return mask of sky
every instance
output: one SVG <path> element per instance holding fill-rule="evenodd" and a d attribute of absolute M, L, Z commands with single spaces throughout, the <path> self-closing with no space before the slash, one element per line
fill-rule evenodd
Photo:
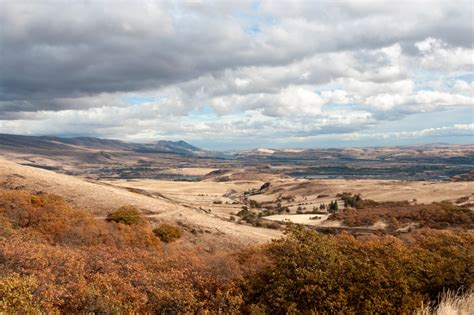
<path fill-rule="evenodd" d="M 87 136 L 117 139 L 133 142 L 151 142 L 159 140 L 184 140 L 201 147 L 213 149 L 349 147 L 438 143 L 474 144 L 474 101 L 473 1 L 404 1 L 365 0 L 349 1 L 285 1 L 281 0 L 221 1 L 108 1 L 0 0 L 0 133 L 32 135 Z"/>

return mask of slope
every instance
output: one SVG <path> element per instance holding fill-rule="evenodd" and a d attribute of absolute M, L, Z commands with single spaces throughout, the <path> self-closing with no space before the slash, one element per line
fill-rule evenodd
<path fill-rule="evenodd" d="M 273 238 L 279 237 L 281 233 L 277 231 L 241 225 L 222 220 L 212 215 L 165 197 L 159 194 L 144 194 L 139 191 L 131 191 L 124 188 L 117 187 L 66 175 L 55 173 L 51 171 L 20 165 L 0 158 L 0 188 L 25 190 L 31 192 L 45 192 L 60 195 L 77 207 L 88 210 L 99 218 L 103 218 L 107 213 L 123 205 L 134 205 L 140 209 L 153 221 L 169 221 L 178 223 L 189 230 L 193 229 L 206 232 L 188 237 L 195 243 L 201 243 L 211 247 L 239 247 L 245 245 L 265 242 Z"/>

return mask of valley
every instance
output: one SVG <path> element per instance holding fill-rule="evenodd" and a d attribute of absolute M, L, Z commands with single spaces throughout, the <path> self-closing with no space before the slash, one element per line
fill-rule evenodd
<path fill-rule="evenodd" d="M 289 222 L 319 227 L 344 229 L 343 222 L 328 219 L 331 214 L 330 206 L 333 202 L 341 211 L 345 206 L 340 194 L 349 193 L 376 202 L 407 202 L 411 205 L 448 201 L 472 210 L 474 206 L 474 191 L 471 181 L 458 179 L 460 175 L 473 173 L 474 149 L 470 146 L 450 146 L 436 145 L 420 147 L 306 150 L 256 150 L 231 154 L 203 150 L 183 142 L 160 142 L 146 145 L 132 144 L 114 140 L 90 138 L 57 138 L 2 135 L 0 139 L 0 152 L 3 158 L 0 168 L 0 184 L 2 188 L 27 190 L 34 193 L 43 192 L 58 194 L 78 207 L 89 211 L 102 219 L 113 209 L 123 205 L 137 206 L 154 226 L 162 222 L 173 222 L 183 227 L 190 242 L 225 248 L 261 243 L 280 236 L 285 225 Z M 368 228 L 386 233 L 386 223 L 380 220 Z"/>

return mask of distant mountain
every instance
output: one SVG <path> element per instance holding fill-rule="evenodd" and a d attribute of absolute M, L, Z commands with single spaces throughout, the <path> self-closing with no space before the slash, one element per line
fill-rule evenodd
<path fill-rule="evenodd" d="M 276 161 L 299 160 L 341 161 L 396 161 L 403 162 L 444 160 L 464 164 L 471 164 L 474 160 L 474 145 L 466 145 L 433 144 L 429 145 L 396 147 L 341 148 L 315 149 L 285 149 L 263 148 L 230 153 L 204 150 L 194 146 L 184 141 L 169 141 L 163 140 L 152 143 L 131 143 L 118 140 L 105 139 L 92 137 L 80 137 L 68 138 L 49 136 L 29 136 L 5 134 L 0 134 L 0 154 L 2 150 L 27 154 L 36 152 L 47 156 L 67 152 L 72 156 L 81 152 L 89 154 L 98 154 L 98 151 L 105 151 L 111 154 L 118 152 L 149 154 L 174 154 L 184 156 L 200 156 L 229 159 L 258 160 Z"/>
<path fill-rule="evenodd" d="M 136 148 L 132 149 L 136 152 L 145 153 L 170 153 L 190 155 L 198 154 L 204 152 L 203 150 L 192 145 L 184 141 L 175 141 L 177 142 L 171 141 L 162 140 L 151 144 L 146 144 L 140 145 Z"/>
<path fill-rule="evenodd" d="M 0 147 L 8 148 L 12 150 L 16 150 L 24 148 L 47 149 L 60 149 L 64 148 L 64 144 L 53 141 L 47 137 L 35 137 L 18 135 L 0 134 Z"/>
<path fill-rule="evenodd" d="M 92 148 L 105 149 L 132 149 L 136 144 L 124 142 L 119 140 L 104 139 L 92 137 L 76 137 L 72 138 L 50 137 L 41 137 L 41 138 L 50 140 L 56 142 L 77 146 Z"/>
<path fill-rule="evenodd" d="M 440 160 L 458 163 L 472 164 L 474 160 L 474 145 L 440 144 L 430 144 L 428 145 L 393 147 L 377 147 L 355 148 L 339 148 L 317 149 L 282 149 L 260 148 L 236 153 L 234 157 L 238 159 L 255 159 L 272 161 L 291 160 L 310 160 L 333 161 L 351 161 L 355 160 L 362 161 L 397 161 L 402 162 L 431 161 Z"/>
<path fill-rule="evenodd" d="M 130 149 L 136 145 L 117 140 L 104 139 L 88 137 L 65 138 L 49 136 L 29 136 L 5 134 L 0 134 L 0 146 L 4 147 L 21 148 L 56 149 L 69 149 L 75 146 L 81 147 L 103 149 Z"/>
<path fill-rule="evenodd" d="M 118 140 L 104 139 L 92 137 L 81 137 L 67 138 L 48 136 L 26 136 L 20 135 L 0 134 L 0 148 L 12 151 L 26 151 L 34 149 L 37 150 L 76 150 L 85 149 L 121 151 L 130 151 L 142 153 L 161 153 L 185 155 L 203 155 L 207 152 L 184 141 L 168 141 L 162 140 L 150 144 L 130 143 Z"/>
<path fill-rule="evenodd" d="M 170 147 L 170 148 L 174 148 L 185 149 L 192 151 L 202 151 L 201 149 L 190 144 L 184 141 L 175 141 L 177 142 L 170 141 L 160 140 L 162 141 L 158 141 L 157 144 Z"/>

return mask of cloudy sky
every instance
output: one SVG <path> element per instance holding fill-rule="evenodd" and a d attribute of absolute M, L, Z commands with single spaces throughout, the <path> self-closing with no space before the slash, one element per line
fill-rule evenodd
<path fill-rule="evenodd" d="M 293 147 L 330 147 L 415 144 L 440 142 L 459 143 L 474 143 L 474 106 L 473 1 L 367 1 L 285 1 L 279 0 L 243 1 L 78 1 L 0 0 L 0 133 L 71 136 L 95 136 L 141 142 L 182 139 L 206 148 Z"/>

